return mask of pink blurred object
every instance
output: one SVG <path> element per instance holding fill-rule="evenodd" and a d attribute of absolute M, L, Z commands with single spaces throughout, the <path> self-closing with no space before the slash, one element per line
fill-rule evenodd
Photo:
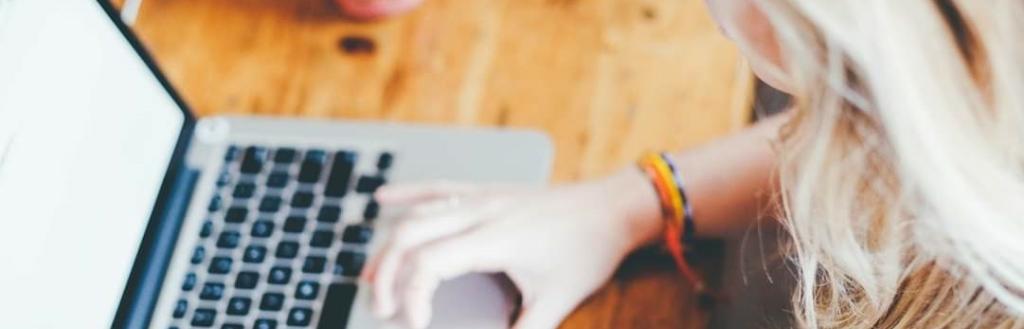
<path fill-rule="evenodd" d="M 396 15 L 410 10 L 418 6 L 424 0 L 336 0 L 346 14 L 359 19 L 373 19 Z"/>

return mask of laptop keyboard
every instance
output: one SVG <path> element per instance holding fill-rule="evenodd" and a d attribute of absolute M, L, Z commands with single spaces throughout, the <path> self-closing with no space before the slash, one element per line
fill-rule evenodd
<path fill-rule="evenodd" d="M 389 152 L 358 155 L 355 151 L 232 146 L 226 151 L 224 168 L 217 179 L 216 193 L 208 204 L 207 218 L 202 224 L 197 243 L 192 250 L 189 269 L 183 278 L 177 278 L 181 284 L 179 297 L 173 308 L 171 328 L 255 328 L 259 329 L 292 328 L 345 329 L 358 288 L 357 281 L 366 260 L 366 247 L 373 235 L 373 223 L 381 207 L 372 199 L 372 193 L 385 183 L 395 157 Z M 370 161 L 372 165 L 359 167 L 359 161 Z"/>

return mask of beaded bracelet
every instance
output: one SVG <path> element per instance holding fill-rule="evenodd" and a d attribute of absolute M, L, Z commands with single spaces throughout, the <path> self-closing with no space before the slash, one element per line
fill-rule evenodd
<path fill-rule="evenodd" d="M 650 153 L 640 158 L 637 165 L 649 178 L 658 196 L 663 217 L 666 224 L 665 237 L 665 243 L 667 248 L 683 277 L 692 284 L 698 293 L 704 293 L 706 288 L 704 282 L 689 264 L 693 248 L 694 224 L 692 210 L 685 193 L 683 186 L 680 172 L 678 168 L 666 154 Z"/>

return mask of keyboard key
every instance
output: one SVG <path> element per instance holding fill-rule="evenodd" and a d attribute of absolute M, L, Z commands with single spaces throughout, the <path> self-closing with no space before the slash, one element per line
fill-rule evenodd
<path fill-rule="evenodd" d="M 226 274 L 230 272 L 233 260 L 227 257 L 214 257 L 210 264 L 208 269 L 209 273 L 214 274 Z"/>
<path fill-rule="evenodd" d="M 348 243 L 352 243 L 365 244 L 369 242 L 372 238 L 373 232 L 372 228 L 365 226 L 355 225 L 353 226 L 349 226 L 344 229 L 342 237 L 342 241 Z"/>
<path fill-rule="evenodd" d="M 325 160 L 321 157 L 315 155 L 314 151 L 307 152 L 306 157 L 301 164 L 298 177 L 298 181 L 304 183 L 315 183 L 319 181 L 322 173 Z"/>
<path fill-rule="evenodd" d="M 269 273 L 268 278 L 268 283 L 273 284 L 287 284 L 290 280 L 292 272 L 291 268 L 278 266 L 272 268 Z"/>
<path fill-rule="evenodd" d="M 343 197 L 347 192 L 349 187 L 356 161 L 356 154 L 346 151 L 340 151 L 335 153 L 334 160 L 331 167 L 324 194 L 331 197 Z"/>
<path fill-rule="evenodd" d="M 260 305 L 260 309 L 266 311 L 278 311 L 282 309 L 284 301 L 285 296 L 281 293 L 265 293 L 262 298 Z"/>
<path fill-rule="evenodd" d="M 188 273 L 186 275 L 182 285 L 182 290 L 187 292 L 193 290 L 197 282 L 197 277 L 195 273 Z"/>
<path fill-rule="evenodd" d="M 216 315 L 216 311 L 213 309 L 205 308 L 195 309 L 192 320 L 190 325 L 197 327 L 211 327 L 215 321 Z"/>
<path fill-rule="evenodd" d="M 267 220 L 259 220 L 254 223 L 251 230 L 251 234 L 253 237 L 262 238 L 270 237 L 274 229 L 274 222 Z"/>
<path fill-rule="evenodd" d="M 275 254 L 277 258 L 287 259 L 291 259 L 296 257 L 298 253 L 299 247 L 299 243 L 292 241 L 283 241 L 278 244 Z"/>
<path fill-rule="evenodd" d="M 242 207 L 236 207 L 238 206 L 230 208 L 225 215 L 224 220 L 229 223 L 241 223 L 245 222 L 248 216 L 249 209 Z"/>
<path fill-rule="evenodd" d="M 253 328 L 256 329 L 276 329 L 277 325 L 277 321 L 276 320 L 268 319 L 259 319 L 255 321 Z"/>
<path fill-rule="evenodd" d="M 326 230 L 319 230 L 314 232 L 310 240 L 310 246 L 317 248 L 326 248 L 330 247 L 334 239 L 334 232 Z"/>
<path fill-rule="evenodd" d="M 205 248 L 202 246 L 197 246 L 194 250 L 193 254 L 191 258 L 191 263 L 194 264 L 198 264 L 202 263 L 205 257 Z"/>
<path fill-rule="evenodd" d="M 389 152 L 385 152 L 379 155 L 376 166 L 379 170 L 383 171 L 388 169 L 393 165 L 394 156 Z"/>
<path fill-rule="evenodd" d="M 289 216 L 285 221 L 283 226 L 283 230 L 288 233 L 300 233 L 304 231 L 306 226 L 307 218 L 300 216 Z"/>
<path fill-rule="evenodd" d="M 267 250 L 265 246 L 254 245 L 246 248 L 243 254 L 243 261 L 246 263 L 261 263 L 264 261 Z"/>
<path fill-rule="evenodd" d="M 329 286 L 324 300 L 322 309 L 326 311 L 320 312 L 320 317 L 317 328 L 320 329 L 333 329 L 344 328 L 347 324 L 351 310 L 357 291 L 357 286 L 350 283 L 336 283 Z"/>
<path fill-rule="evenodd" d="M 312 316 L 312 310 L 308 308 L 297 307 L 292 309 L 289 313 L 287 321 L 287 325 L 292 326 L 307 326 L 310 324 Z"/>
<path fill-rule="evenodd" d="M 226 313 L 230 315 L 248 315 L 252 300 L 247 297 L 234 297 L 229 300 L 227 307 Z"/>
<path fill-rule="evenodd" d="M 295 295 L 295 299 L 306 300 L 313 300 L 317 298 L 319 287 L 319 283 L 312 281 L 302 281 L 297 285 Z"/>
<path fill-rule="evenodd" d="M 326 258 L 321 256 L 308 256 L 305 260 L 303 264 L 302 271 L 308 274 L 319 274 L 324 272 L 326 263 Z"/>
<path fill-rule="evenodd" d="M 358 181 L 356 187 L 356 192 L 361 193 L 371 194 L 376 192 L 378 188 L 386 183 L 386 179 L 381 176 L 362 176 Z"/>
<path fill-rule="evenodd" d="M 251 271 L 244 271 L 239 273 L 236 279 L 235 284 L 235 288 L 242 289 L 253 289 L 257 286 L 259 278 L 259 273 Z"/>
<path fill-rule="evenodd" d="M 220 195 L 214 195 L 216 196 L 212 197 L 208 207 L 208 211 L 212 213 L 217 211 L 220 210 L 223 204 L 223 201 Z"/>
<path fill-rule="evenodd" d="M 222 329 L 244 329 L 244 327 L 242 324 L 234 323 L 224 323 L 221 328 Z"/>
<path fill-rule="evenodd" d="M 364 220 L 372 220 L 377 218 L 379 214 L 380 208 L 379 203 L 375 200 L 371 200 L 367 204 L 364 210 Z"/>
<path fill-rule="evenodd" d="M 244 173 L 251 174 L 259 173 L 262 169 L 267 159 L 268 152 L 264 147 L 252 146 L 247 148 L 246 148 L 240 171 Z"/>
<path fill-rule="evenodd" d="M 239 150 L 237 146 L 231 145 L 233 146 L 228 146 L 225 152 L 224 159 L 225 162 L 231 162 L 235 161 L 238 157 L 239 153 Z"/>
<path fill-rule="evenodd" d="M 187 311 L 187 301 L 183 299 L 179 300 L 178 300 L 176 304 L 172 314 L 173 318 L 178 319 L 180 319 L 184 317 Z"/>
<path fill-rule="evenodd" d="M 291 163 L 295 161 L 297 157 L 297 153 L 295 149 L 289 148 L 281 148 L 276 150 L 274 157 L 274 163 L 285 164 Z"/>
<path fill-rule="evenodd" d="M 203 224 L 202 226 L 199 234 L 200 238 L 205 238 L 209 237 L 212 233 L 213 229 L 213 222 L 209 220 L 206 220 Z"/>
<path fill-rule="evenodd" d="M 286 186 L 289 179 L 290 178 L 288 173 L 284 171 L 275 171 L 268 176 L 266 186 L 273 188 L 282 188 Z"/>
<path fill-rule="evenodd" d="M 295 192 L 292 197 L 291 206 L 294 209 L 302 209 L 309 208 L 313 204 L 315 197 L 311 192 L 301 191 Z"/>
<path fill-rule="evenodd" d="M 222 232 L 219 237 L 217 243 L 218 248 L 228 249 L 232 249 L 237 247 L 239 243 L 241 236 L 239 232 L 233 231 L 229 231 L 225 232 Z"/>
<path fill-rule="evenodd" d="M 365 263 L 366 257 L 363 253 L 355 251 L 344 250 L 339 252 L 336 261 L 335 274 L 351 277 L 359 276 Z"/>
<path fill-rule="evenodd" d="M 260 203 L 259 208 L 260 212 L 268 213 L 272 213 L 277 212 L 280 208 L 282 201 L 280 196 L 267 195 L 269 196 L 264 196 Z"/>
<path fill-rule="evenodd" d="M 318 222 L 332 223 L 336 223 L 340 219 L 341 213 L 341 209 L 339 206 L 328 205 L 321 207 L 317 217 Z"/>
<path fill-rule="evenodd" d="M 205 300 L 219 300 L 223 295 L 224 288 L 224 284 L 220 283 L 205 283 L 202 288 L 200 295 L 200 299 Z"/>
<path fill-rule="evenodd" d="M 243 182 L 236 185 L 232 195 L 236 199 L 247 199 L 252 197 L 255 192 L 256 187 L 253 183 L 249 182 Z"/>

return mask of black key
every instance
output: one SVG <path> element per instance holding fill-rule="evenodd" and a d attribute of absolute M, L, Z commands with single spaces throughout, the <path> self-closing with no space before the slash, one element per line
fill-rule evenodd
<path fill-rule="evenodd" d="M 283 241 L 278 244 L 275 254 L 277 258 L 287 259 L 291 259 L 296 257 L 298 253 L 299 245 L 296 241 Z"/>
<path fill-rule="evenodd" d="M 205 283 L 200 293 L 200 299 L 205 300 L 219 300 L 223 296 L 224 288 L 224 284 L 220 283 Z"/>
<path fill-rule="evenodd" d="M 335 274 L 352 277 L 359 276 L 363 268 L 366 258 L 364 253 L 353 251 L 344 250 L 339 252 L 336 261 Z"/>
<path fill-rule="evenodd" d="M 336 283 L 329 286 L 324 300 L 322 309 L 326 311 L 320 312 L 320 317 L 317 329 L 335 329 L 344 328 L 347 324 L 351 310 L 357 291 L 357 285 L 350 283 Z"/>
<path fill-rule="evenodd" d="M 220 195 L 215 195 L 211 200 L 208 207 L 208 211 L 212 213 L 217 211 L 220 210 L 223 204 L 223 201 Z"/>
<path fill-rule="evenodd" d="M 209 237 L 212 233 L 213 229 L 213 222 L 209 220 L 206 220 L 203 224 L 200 231 L 199 235 L 201 238 L 205 238 Z"/>
<path fill-rule="evenodd" d="M 371 199 L 367 204 L 364 210 L 364 220 L 372 220 L 377 218 L 379 214 L 380 208 L 379 203 L 375 200 Z"/>
<path fill-rule="evenodd" d="M 227 249 L 232 249 L 237 247 L 239 243 L 240 237 L 240 233 L 235 231 L 230 231 L 226 232 L 222 232 L 219 237 L 217 243 L 217 247 Z"/>
<path fill-rule="evenodd" d="M 259 273 L 251 271 L 244 271 L 239 273 L 236 279 L 235 284 L 235 288 L 242 289 L 253 289 L 257 286 L 259 278 Z"/>
<path fill-rule="evenodd" d="M 265 293 L 262 298 L 260 305 L 260 309 L 266 311 L 277 311 L 282 309 L 284 301 L 285 296 L 281 293 Z"/>
<path fill-rule="evenodd" d="M 248 216 L 249 209 L 242 207 L 236 207 L 238 206 L 230 208 L 225 215 L 224 220 L 229 223 L 241 223 L 245 222 Z"/>
<path fill-rule="evenodd" d="M 247 199 L 253 196 L 255 192 L 256 187 L 253 183 L 249 182 L 242 182 L 235 186 L 232 196 L 236 199 Z"/>
<path fill-rule="evenodd" d="M 348 243 L 354 243 L 363 244 L 367 243 L 371 240 L 373 233 L 372 228 L 365 226 L 360 226 L 349 226 L 344 229 L 342 237 L 342 241 Z"/>
<path fill-rule="evenodd" d="M 289 179 L 290 178 L 288 173 L 283 171 L 275 171 L 268 176 L 266 186 L 273 188 L 282 188 L 286 186 Z"/>
<path fill-rule="evenodd" d="M 317 298 L 319 287 L 319 283 L 311 281 L 302 281 L 297 285 L 295 294 L 295 298 L 303 300 L 312 300 Z"/>
<path fill-rule="evenodd" d="M 298 181 L 304 183 L 314 183 L 319 181 L 322 173 L 324 164 L 326 161 L 326 157 L 323 151 L 313 150 L 307 152 L 305 158 L 301 163 Z"/>
<path fill-rule="evenodd" d="M 337 223 L 340 218 L 341 214 L 341 210 L 340 206 L 327 205 L 322 207 L 321 208 L 316 219 L 320 222 L 333 223 Z"/>
<path fill-rule="evenodd" d="M 283 228 L 284 231 L 290 233 L 300 233 L 304 231 L 306 225 L 307 219 L 301 216 L 289 216 L 285 221 Z"/>
<path fill-rule="evenodd" d="M 191 325 L 195 327 L 211 327 L 215 321 L 216 315 L 216 311 L 213 309 L 205 308 L 195 309 L 192 320 Z"/>
<path fill-rule="evenodd" d="M 319 230 L 314 232 L 311 238 L 310 242 L 310 246 L 317 248 L 326 248 L 330 247 L 334 239 L 334 233 L 331 231 L 323 230 Z"/>
<path fill-rule="evenodd" d="M 290 163 L 294 162 L 296 158 L 297 154 L 296 150 L 289 148 L 281 148 L 276 150 L 274 157 L 274 162 L 283 164 Z"/>
<path fill-rule="evenodd" d="M 244 329 L 244 327 L 242 324 L 234 323 L 224 323 L 221 328 L 222 329 Z"/>
<path fill-rule="evenodd" d="M 319 149 L 311 149 L 307 150 L 303 161 L 311 161 L 321 163 L 326 163 L 326 151 Z"/>
<path fill-rule="evenodd" d="M 271 269 L 268 275 L 268 283 L 275 284 L 287 284 L 290 280 L 292 272 L 291 268 L 278 266 Z"/>
<path fill-rule="evenodd" d="M 324 272 L 326 262 L 326 258 L 321 256 L 308 256 L 305 260 L 302 269 L 303 272 L 309 274 L 319 274 Z"/>
<path fill-rule="evenodd" d="M 185 277 L 184 281 L 182 285 L 182 290 L 187 292 L 188 291 L 192 291 L 192 290 L 195 286 L 197 281 L 197 277 L 195 273 L 188 273 Z"/>
<path fill-rule="evenodd" d="M 202 246 L 197 246 L 194 250 L 194 252 L 191 258 L 191 263 L 194 264 L 198 264 L 202 263 L 205 257 L 205 248 Z"/>
<path fill-rule="evenodd" d="M 227 147 L 224 158 L 225 162 L 232 162 L 238 158 L 239 150 L 237 146 L 232 145 Z"/>
<path fill-rule="evenodd" d="M 276 320 L 268 319 L 257 319 L 254 323 L 253 329 L 276 329 L 277 325 L 277 321 Z M 280 309 L 279 307 L 278 310 Z"/>
<path fill-rule="evenodd" d="M 233 260 L 227 257 L 214 257 L 209 266 L 209 273 L 214 274 L 226 274 L 230 272 Z"/>
<path fill-rule="evenodd" d="M 312 310 L 308 308 L 297 307 L 292 309 L 289 313 L 287 321 L 287 325 L 292 326 L 307 326 L 310 324 L 312 315 Z"/>
<path fill-rule="evenodd" d="M 293 194 L 291 203 L 291 207 L 297 209 L 302 209 L 309 208 L 313 203 L 315 196 L 310 192 L 303 191 L 299 191 Z"/>
<path fill-rule="evenodd" d="M 246 248 L 243 254 L 243 261 L 247 263 L 261 263 L 264 261 L 267 250 L 265 246 L 254 245 Z"/>
<path fill-rule="evenodd" d="M 182 299 L 178 301 L 177 302 L 173 311 L 173 316 L 175 319 L 179 319 L 184 317 L 184 316 L 187 311 L 187 301 L 183 299 Z"/>
<path fill-rule="evenodd" d="M 260 203 L 259 208 L 259 212 L 272 213 L 276 212 L 279 210 L 282 203 L 282 199 L 278 196 L 268 195 L 264 196 Z"/>
<path fill-rule="evenodd" d="M 244 315 L 248 314 L 251 304 L 252 300 L 247 297 L 234 297 L 229 300 L 227 307 L 226 313 L 230 315 Z"/>
<path fill-rule="evenodd" d="M 392 154 L 388 152 L 383 152 L 379 157 L 376 165 L 379 170 L 383 171 L 388 169 L 392 166 L 394 158 Z"/>
<path fill-rule="evenodd" d="M 371 194 L 376 192 L 380 187 L 386 183 L 386 179 L 381 176 L 362 176 L 358 181 L 356 187 L 356 192 L 361 193 Z"/>
<path fill-rule="evenodd" d="M 331 167 L 324 194 L 331 197 L 342 197 L 347 193 L 352 176 L 356 160 L 355 154 L 347 151 L 340 151 L 335 153 L 334 160 Z"/>
<path fill-rule="evenodd" d="M 254 237 L 263 238 L 270 237 L 274 229 L 274 223 L 268 220 L 259 220 L 254 223 L 250 233 Z"/>
<path fill-rule="evenodd" d="M 230 172 L 226 170 L 223 170 L 219 175 L 216 183 L 217 187 L 222 187 L 226 186 L 231 183 L 232 177 Z"/>
<path fill-rule="evenodd" d="M 267 159 L 268 152 L 264 147 L 252 146 L 247 148 L 246 148 L 240 171 L 244 173 L 251 174 L 259 173 L 262 169 Z"/>

